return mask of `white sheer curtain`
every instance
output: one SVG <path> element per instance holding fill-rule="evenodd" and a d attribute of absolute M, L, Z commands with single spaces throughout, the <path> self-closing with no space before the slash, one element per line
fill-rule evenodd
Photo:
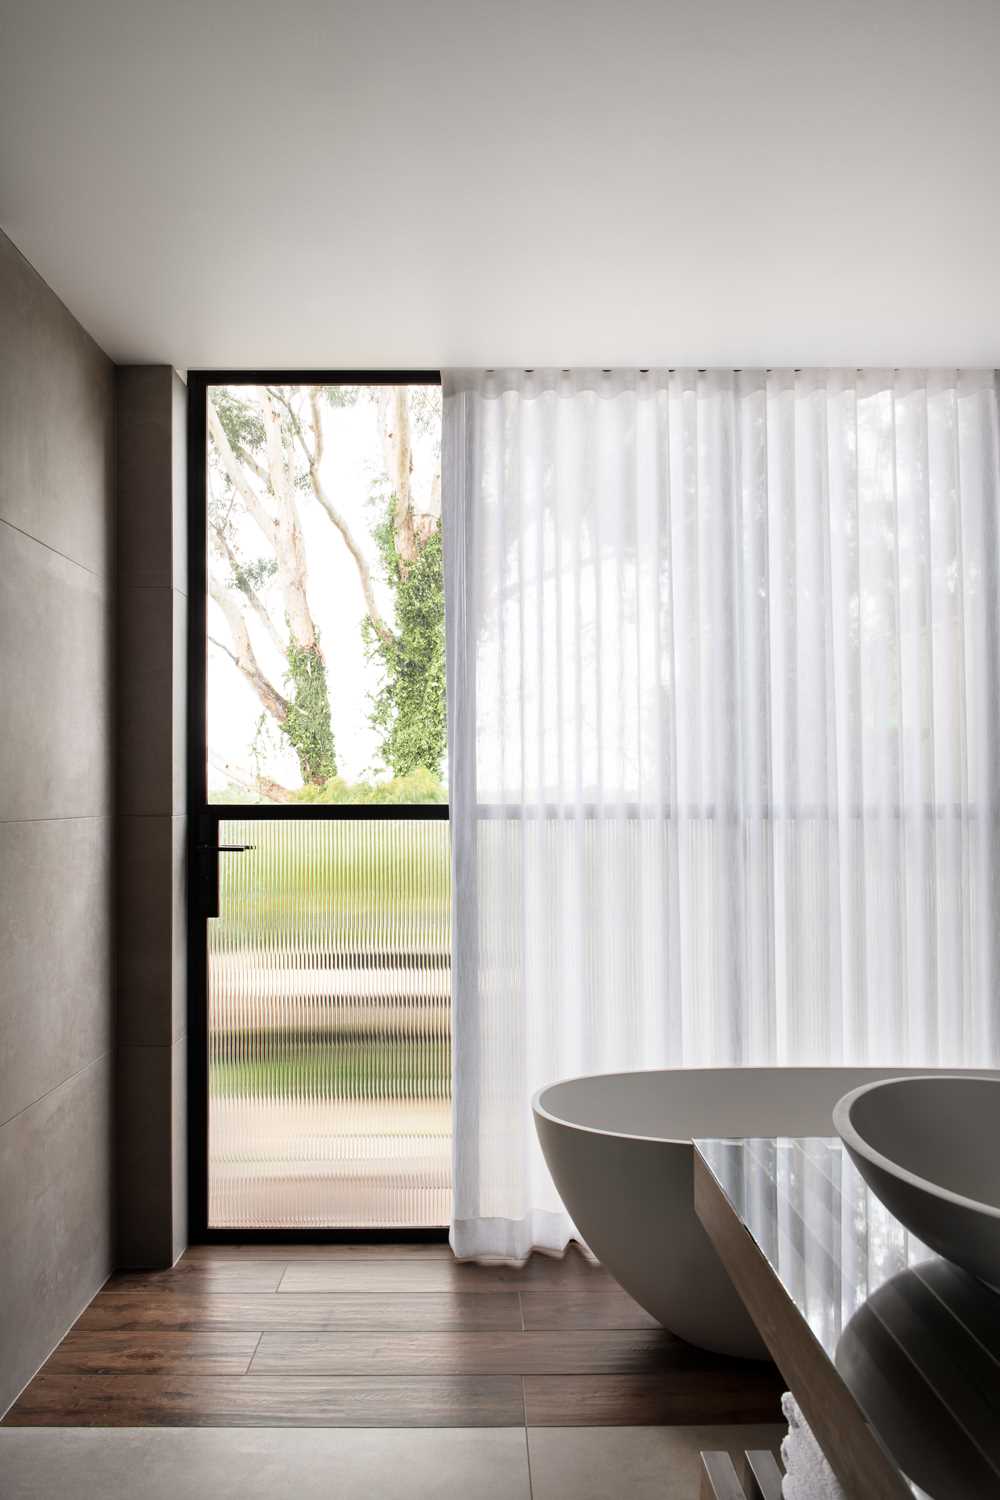
<path fill-rule="evenodd" d="M 892 1062 L 996 1065 L 1000 1060 L 1000 844 L 1000 542 L 997 389 L 992 372 L 534 371 L 451 372 L 445 376 L 444 488 L 454 895 L 455 1251 L 522 1258 L 533 1247 L 562 1249 L 571 1231 L 534 1141 L 529 1098 L 545 1082 L 579 1073 L 674 1064 Z"/>

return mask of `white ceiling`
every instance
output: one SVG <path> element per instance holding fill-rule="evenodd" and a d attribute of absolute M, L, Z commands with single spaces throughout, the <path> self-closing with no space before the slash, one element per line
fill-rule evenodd
<path fill-rule="evenodd" d="M 1000 364 L 1000 0 L 477 0 L 0 0 L 0 224 L 114 359 L 198 366 L 432 367 L 454 364 Z"/>

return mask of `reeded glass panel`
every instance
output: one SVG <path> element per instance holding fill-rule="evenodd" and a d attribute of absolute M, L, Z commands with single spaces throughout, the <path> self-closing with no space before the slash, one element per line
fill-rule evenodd
<path fill-rule="evenodd" d="M 449 825 L 443 820 L 317 821 L 283 818 L 263 821 L 225 820 L 219 826 L 219 844 L 252 844 L 252 851 L 220 854 L 220 916 L 209 923 L 209 1224 L 217 1228 L 420 1227 L 446 1225 L 451 1214 Z"/>

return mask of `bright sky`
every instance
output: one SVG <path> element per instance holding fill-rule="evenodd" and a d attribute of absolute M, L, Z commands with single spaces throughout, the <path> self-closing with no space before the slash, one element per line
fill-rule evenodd
<path fill-rule="evenodd" d="M 360 628 L 365 609 L 356 567 L 343 541 L 309 490 L 301 493 L 300 508 L 307 553 L 309 597 L 327 663 L 338 770 L 348 780 L 385 775 L 378 761 L 376 737 L 368 721 L 369 696 L 378 686 L 376 668 L 366 662 Z M 376 404 L 364 390 L 354 406 L 336 408 L 323 403 L 324 438 L 323 483 L 337 508 L 344 514 L 369 563 L 381 612 L 392 621 L 392 600 L 371 533 L 381 514 L 381 506 L 371 504 L 372 489 L 385 481 Z M 219 792 L 231 780 L 220 767 L 228 763 L 247 771 L 255 768 L 251 752 L 262 710 L 256 694 L 225 655 L 209 645 L 207 687 L 210 792 Z M 430 510 L 429 493 L 439 451 L 439 430 L 424 434 L 413 421 L 414 492 L 418 509 Z M 269 718 L 260 769 L 287 787 L 301 786 L 297 758 Z M 252 615 L 249 626 L 257 658 L 275 686 L 283 689 L 285 664 Z M 263 538 L 253 521 L 240 519 L 240 546 L 246 562 L 267 555 Z M 208 600 L 208 634 L 228 642 L 226 624 L 216 604 Z M 255 388 L 243 386 L 233 393 L 252 400 Z"/>

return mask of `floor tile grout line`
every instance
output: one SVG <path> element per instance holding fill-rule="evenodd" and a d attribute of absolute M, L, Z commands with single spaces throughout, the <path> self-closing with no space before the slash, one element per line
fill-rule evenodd
<path fill-rule="evenodd" d="M 532 1472 L 531 1471 L 530 1440 L 527 1422 L 527 1405 L 524 1387 L 524 1380 L 523 1375 L 521 1380 L 522 1390 L 522 1404 L 525 1418 L 524 1431 L 525 1453 L 529 1488 L 528 1492 L 529 1500 L 534 1500 Z"/>
<path fill-rule="evenodd" d="M 269 1372 L 256 1378 L 278 1381 L 328 1382 L 359 1381 L 384 1382 L 463 1381 L 467 1378 L 508 1382 L 525 1380 L 524 1375 L 515 1372 L 475 1371 L 402 1372 L 379 1374 L 371 1374 L 359 1371 L 333 1374 L 293 1371 L 289 1373 Z M 73 1381 L 93 1378 L 110 1381 L 131 1381 L 136 1379 L 159 1380 L 164 1377 L 159 1371 L 109 1370 L 95 1369 L 81 1373 L 54 1371 L 46 1379 Z M 243 1381 L 246 1374 L 200 1373 L 170 1372 L 175 1376 L 194 1382 Z M 589 1372 L 566 1374 L 556 1372 L 540 1373 L 532 1372 L 532 1378 L 567 1380 L 582 1378 L 614 1379 L 629 1378 L 619 1375 L 607 1376 L 599 1374 L 595 1377 Z"/>
<path fill-rule="evenodd" d="M 86 1322 L 71 1330 L 90 1337 L 109 1333 L 142 1336 L 149 1338 L 178 1334 L 233 1335 L 262 1333 L 296 1337 L 337 1337 L 345 1335 L 403 1335 L 416 1338 L 428 1336 L 452 1337 L 465 1336 L 487 1338 L 505 1335 L 517 1336 L 519 1342 L 539 1345 L 557 1336 L 581 1348 L 600 1342 L 603 1335 L 625 1335 L 641 1343 L 644 1336 L 659 1337 L 655 1329 L 521 1329 L 514 1324 L 502 1325 L 487 1323 L 457 1325 L 444 1322 L 415 1326 L 402 1320 L 393 1322 L 340 1320 L 306 1326 L 296 1321 L 271 1323 L 250 1317 L 232 1320 L 206 1321 L 195 1317 L 157 1323 Z"/>
<path fill-rule="evenodd" d="M 243 1376 L 249 1376 L 252 1370 L 253 1364 L 259 1350 L 263 1337 L 264 1329 L 258 1335 L 257 1341 L 252 1352 L 249 1360 L 246 1369 L 242 1372 Z"/>
<path fill-rule="evenodd" d="M 609 1284 L 603 1284 L 599 1287 L 558 1287 L 548 1286 L 542 1281 L 525 1284 L 514 1281 L 500 1281 L 477 1295 L 486 1298 L 500 1292 L 523 1292 L 527 1297 L 535 1293 L 544 1293 L 544 1296 L 599 1298 L 610 1292 L 618 1292 L 618 1288 L 609 1279 Z M 220 1274 L 219 1266 L 208 1266 L 200 1262 L 189 1262 L 190 1269 L 185 1265 L 183 1271 L 178 1271 L 177 1266 L 170 1266 L 163 1271 L 150 1271 L 144 1268 L 122 1268 L 114 1274 L 123 1277 L 176 1277 L 182 1281 L 189 1276 L 193 1282 L 200 1277 L 216 1277 L 221 1274 L 225 1281 L 225 1271 Z M 456 1277 L 436 1289 L 440 1292 L 455 1292 L 460 1289 L 460 1283 L 470 1278 Z M 228 1262 L 228 1265 L 245 1265 L 274 1267 L 272 1260 L 253 1260 L 247 1257 L 247 1262 Z M 283 1266 L 282 1279 L 304 1262 L 278 1263 Z M 357 1266 L 388 1265 L 383 1259 L 377 1262 L 358 1262 Z M 146 1043 L 151 1047 L 167 1047 L 170 1043 Z M 368 1296 L 381 1296 L 382 1292 L 368 1292 Z M 472 1278 L 469 1291 L 478 1281 Z M 145 1046 L 141 1042 L 128 1046 Z M 413 1296 L 424 1296 L 422 1290 Z M 316 1291 L 316 1296 L 323 1295 Z"/>
<path fill-rule="evenodd" d="M 130 1424 L 134 1430 L 171 1430 L 175 1431 L 216 1430 L 247 1432 L 269 1427 L 281 1431 L 393 1431 L 402 1432 L 425 1431 L 431 1432 L 448 1431 L 517 1431 L 523 1429 L 523 1422 L 506 1422 L 486 1424 L 451 1421 L 431 1424 L 423 1423 L 388 1427 L 353 1419 L 343 1423 L 295 1420 L 267 1422 L 233 1422 L 213 1419 L 209 1420 L 183 1421 L 149 1424 Z M 55 1428 L 66 1428 L 91 1431 L 123 1430 L 124 1424 L 100 1421 L 68 1422 L 63 1419 L 56 1421 L 11 1421 L 6 1418 L 0 1419 L 0 1429 L 43 1432 Z"/>
<path fill-rule="evenodd" d="M 368 1335 L 386 1337 L 401 1335 L 419 1338 L 438 1335 L 449 1338 L 466 1334 L 489 1338 L 505 1333 L 520 1334 L 522 1330 L 511 1328 L 481 1327 L 462 1328 L 436 1327 L 415 1329 L 406 1325 L 401 1326 L 336 1324 L 325 1328 L 277 1325 L 260 1330 L 261 1335 L 285 1337 L 326 1336 L 338 1339 L 348 1335 Z M 188 1325 L 121 1327 L 117 1326 L 101 1327 L 85 1326 L 72 1330 L 88 1337 L 95 1338 L 108 1334 L 142 1336 L 152 1339 L 182 1335 L 216 1335 L 223 1336 L 258 1333 L 257 1327 L 243 1324 L 207 1324 Z M 527 1334 L 548 1335 L 555 1333 L 586 1334 L 596 1332 L 655 1332 L 655 1330 L 635 1330 L 539 1329 L 523 1331 Z M 566 1373 L 609 1373 L 599 1371 Z"/>
<path fill-rule="evenodd" d="M 556 1297 L 573 1295 L 575 1288 L 550 1288 L 539 1286 L 523 1289 L 506 1284 L 486 1289 L 445 1285 L 430 1289 L 405 1289 L 390 1294 L 419 1298 L 423 1296 L 446 1295 L 453 1293 L 460 1293 L 467 1296 L 486 1297 L 505 1294 L 530 1295 L 537 1292 Z M 293 1287 L 286 1289 L 280 1286 L 272 1293 L 248 1293 L 248 1295 L 270 1295 L 319 1297 L 353 1295 L 366 1295 L 379 1298 L 386 1293 L 386 1289 L 368 1292 L 360 1288 L 345 1288 L 334 1290 L 323 1290 Z M 601 1293 L 595 1289 L 587 1289 L 584 1295 L 597 1296 Z"/>
<path fill-rule="evenodd" d="M 596 1380 L 600 1381 L 649 1380 L 661 1372 L 648 1373 L 639 1371 L 593 1372 L 546 1370 L 533 1370 L 526 1373 L 479 1368 L 405 1372 L 399 1369 L 373 1375 L 359 1368 L 322 1372 L 294 1368 L 281 1370 L 261 1368 L 240 1372 L 189 1375 L 184 1371 L 170 1372 L 184 1378 L 210 1381 L 235 1379 L 257 1383 L 269 1380 L 280 1382 L 291 1380 L 326 1382 L 369 1380 L 374 1382 L 391 1381 L 405 1382 L 486 1380 L 497 1381 L 532 1379 L 546 1381 Z M 89 1370 L 72 1377 L 84 1380 L 96 1376 L 104 1379 L 130 1379 L 141 1372 Z M 162 1372 L 151 1372 L 146 1378 L 164 1379 Z"/>

